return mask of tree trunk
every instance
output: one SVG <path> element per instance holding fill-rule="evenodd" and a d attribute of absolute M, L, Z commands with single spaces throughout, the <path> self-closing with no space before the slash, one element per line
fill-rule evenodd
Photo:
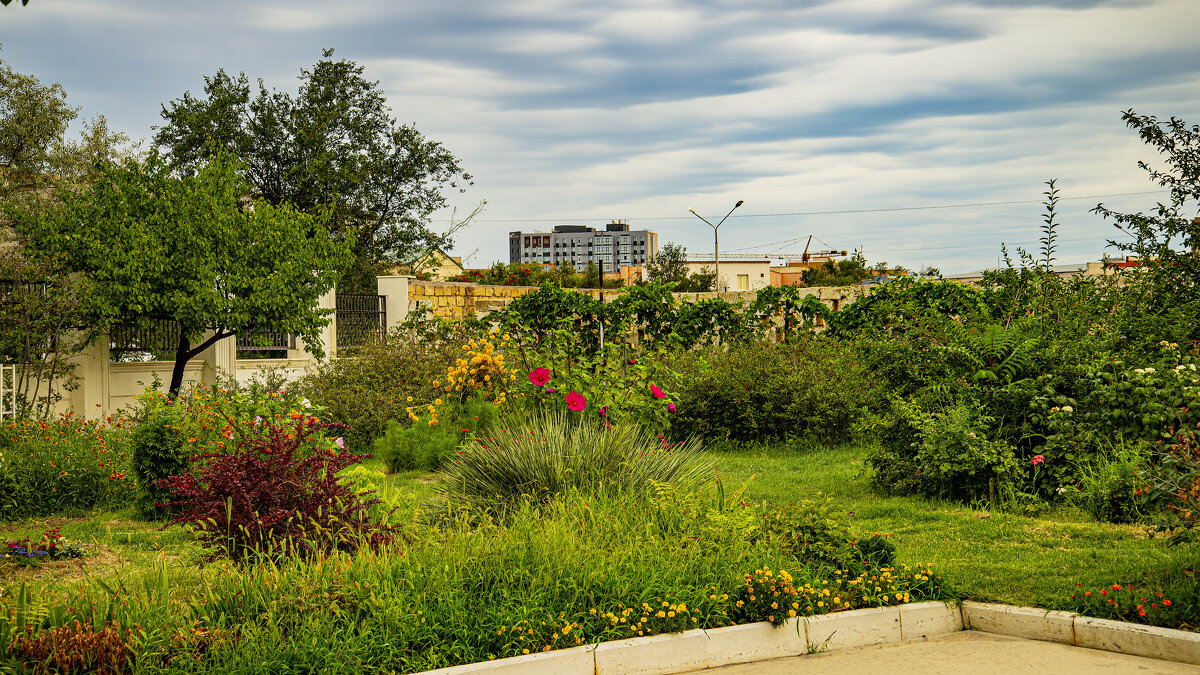
<path fill-rule="evenodd" d="M 168 393 L 171 399 L 177 397 L 182 385 L 186 365 L 192 356 L 190 348 L 190 343 L 185 332 L 181 325 L 179 340 Z"/>

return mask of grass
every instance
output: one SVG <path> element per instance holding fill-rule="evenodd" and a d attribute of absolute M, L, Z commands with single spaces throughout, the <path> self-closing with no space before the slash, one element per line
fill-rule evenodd
<path fill-rule="evenodd" d="M 1038 517 L 1022 517 L 949 502 L 912 497 L 888 497 L 873 493 L 863 462 L 870 448 L 852 445 L 830 449 L 808 446 L 765 448 L 711 453 L 728 485 L 736 486 L 750 480 L 747 497 L 777 503 L 792 502 L 822 493 L 833 497 L 858 533 L 890 533 L 899 549 L 901 562 L 912 564 L 919 562 L 935 566 L 966 598 L 1051 608 L 1066 608 L 1078 582 L 1092 588 L 1118 583 L 1160 588 L 1194 578 L 1200 566 L 1200 544 L 1169 547 L 1164 537 L 1149 538 L 1146 526 L 1097 523 L 1077 508 L 1062 507 Z"/>

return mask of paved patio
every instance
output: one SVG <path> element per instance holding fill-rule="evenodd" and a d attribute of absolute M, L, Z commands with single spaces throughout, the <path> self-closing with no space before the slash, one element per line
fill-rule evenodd
<path fill-rule="evenodd" d="M 878 673 L 889 675 L 925 674 L 984 675 L 1016 674 L 1063 675 L 1103 673 L 1172 674 L 1200 674 L 1200 666 L 1178 663 L 973 631 L 963 631 L 931 639 L 844 649 L 832 652 L 722 667 L 699 672 L 716 675 L 790 675 L 800 673 L 819 673 L 823 675 L 872 675 Z"/>

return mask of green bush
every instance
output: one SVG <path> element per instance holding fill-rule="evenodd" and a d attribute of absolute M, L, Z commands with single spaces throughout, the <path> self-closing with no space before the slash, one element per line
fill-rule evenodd
<path fill-rule="evenodd" d="M 426 408 L 430 415 L 428 420 L 413 407 L 406 408 L 411 426 L 393 420 L 389 420 L 386 433 L 375 441 L 374 455 L 383 461 L 389 473 L 414 470 L 433 471 L 441 467 L 465 439 L 482 437 L 495 422 L 499 411 L 498 406 L 486 399 L 486 394 L 479 393 L 460 403 L 450 401 L 439 410 L 433 403 Z"/>
<path fill-rule="evenodd" d="M 337 359 L 324 362 L 297 382 L 293 389 L 324 410 L 326 419 L 348 425 L 345 437 L 349 448 L 360 452 L 371 447 L 374 441 L 386 433 L 389 420 L 407 419 L 405 408 L 431 402 L 442 393 L 435 382 L 444 383 L 447 370 L 461 354 L 461 346 L 467 339 L 466 328 L 460 327 L 446 335 L 427 339 L 415 331 L 393 331 L 383 340 L 371 343 Z"/>
<path fill-rule="evenodd" d="M 1112 455 L 1100 455 L 1095 459 L 1078 467 L 1079 482 L 1078 492 L 1074 494 L 1074 502 L 1098 521 L 1114 523 L 1128 523 L 1137 521 L 1142 516 L 1140 500 L 1135 491 L 1142 487 L 1143 483 L 1138 474 L 1145 466 L 1145 455 L 1134 446 L 1127 446 Z"/>
<path fill-rule="evenodd" d="M 138 486 L 136 505 L 140 514 L 147 519 L 160 520 L 167 518 L 174 510 L 160 505 L 172 501 L 173 497 L 168 489 L 157 484 L 157 481 L 188 472 L 192 464 L 191 458 L 195 450 L 194 444 L 188 443 L 175 412 L 174 406 L 168 404 L 163 408 L 146 416 L 132 434 L 132 467 Z"/>
<path fill-rule="evenodd" d="M 680 361 L 679 393 L 673 427 L 711 439 L 726 439 L 737 442 L 799 438 L 843 440 L 853 434 L 858 422 L 878 395 L 876 385 L 847 344 L 833 340 L 795 335 L 789 343 L 750 341 L 698 353 L 694 358 Z"/>
<path fill-rule="evenodd" d="M 1018 463 L 1014 448 L 1002 440 L 987 439 L 987 422 L 974 410 L 965 406 L 956 406 L 939 415 L 932 416 L 925 425 L 917 458 L 918 470 L 921 474 L 921 492 L 926 495 L 971 500 L 995 497 L 1017 482 Z"/>
<path fill-rule="evenodd" d="M 701 442 L 693 439 L 670 444 L 635 424 L 612 426 L 586 421 L 575 414 L 560 411 L 516 412 L 498 421 L 486 439 L 470 438 L 452 465 L 448 464 L 437 487 L 439 509 L 503 514 L 522 501 L 547 502 L 555 496 L 573 490 L 638 497 L 649 494 L 657 483 L 673 483 L 685 491 L 696 487 L 710 475 L 712 464 L 700 457 Z"/>

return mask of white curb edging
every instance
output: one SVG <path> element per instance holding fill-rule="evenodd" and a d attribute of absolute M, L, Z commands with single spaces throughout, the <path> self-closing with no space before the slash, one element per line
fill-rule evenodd
<path fill-rule="evenodd" d="M 1029 639 L 1057 642 L 1087 648 L 1191 664 L 1200 666 L 1200 634 L 1186 631 L 1087 617 L 1067 612 L 1054 612 L 1032 607 L 1021 607 L 968 601 L 961 604 L 964 623 L 971 629 Z"/>
<path fill-rule="evenodd" d="M 635 638 L 427 671 L 422 675 L 543 675 L 550 672 L 560 675 L 661 675 L 786 657 L 834 649 L 925 639 L 966 629 L 1191 664 L 1200 665 L 1200 634 L 1183 631 L 1080 616 L 1073 613 L 989 603 L 964 601 L 960 608 L 950 603 L 926 602 L 790 619 L 778 628 L 766 622 Z"/>

